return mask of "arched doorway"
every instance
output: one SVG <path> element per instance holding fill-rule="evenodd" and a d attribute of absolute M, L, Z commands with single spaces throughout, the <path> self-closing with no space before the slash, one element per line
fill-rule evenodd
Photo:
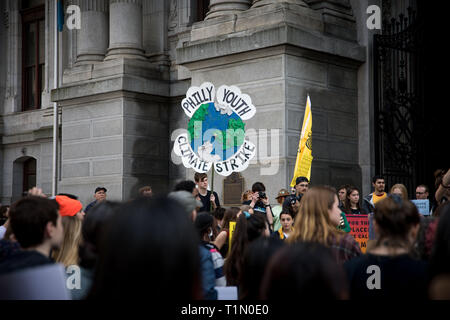
<path fill-rule="evenodd" d="M 24 195 L 24 192 L 37 185 L 37 160 L 32 157 L 22 157 L 15 160 L 13 164 L 13 179 L 12 202 L 17 200 Z"/>

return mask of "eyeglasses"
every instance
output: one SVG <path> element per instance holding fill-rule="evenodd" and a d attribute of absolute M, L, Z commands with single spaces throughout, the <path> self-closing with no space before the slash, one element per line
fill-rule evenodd
<path fill-rule="evenodd" d="M 425 192 L 416 192 L 416 194 L 420 195 L 425 194 Z"/>

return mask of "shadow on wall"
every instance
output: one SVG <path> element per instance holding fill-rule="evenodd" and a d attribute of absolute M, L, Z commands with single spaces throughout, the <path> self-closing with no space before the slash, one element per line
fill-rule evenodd
<path fill-rule="evenodd" d="M 132 137 L 134 141 L 131 154 L 124 159 L 130 163 L 124 163 L 124 173 L 129 174 L 137 180 L 128 191 L 124 190 L 130 194 L 124 194 L 125 198 L 134 198 L 138 196 L 139 189 L 144 186 L 151 186 L 154 193 L 166 193 L 169 189 L 169 163 L 170 159 L 169 148 L 169 136 L 168 129 L 164 122 L 160 121 L 158 122 L 153 119 L 149 121 L 138 121 L 133 124 L 133 131 L 137 136 Z M 154 127 L 156 121 L 158 124 L 157 131 Z M 158 132 L 164 128 L 167 132 Z"/>

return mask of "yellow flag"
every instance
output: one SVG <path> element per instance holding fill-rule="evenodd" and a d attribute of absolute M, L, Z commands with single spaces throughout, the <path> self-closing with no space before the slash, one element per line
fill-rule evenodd
<path fill-rule="evenodd" d="M 310 180 L 311 168 L 311 164 L 313 159 L 312 154 L 312 121 L 311 104 L 310 99 L 308 94 L 307 100 L 300 138 L 298 151 L 294 171 L 294 175 L 290 185 L 294 188 L 295 184 L 296 178 L 300 176 L 304 176 Z"/>
<path fill-rule="evenodd" d="M 229 239 L 228 254 L 231 250 L 232 238 L 233 238 L 234 232 L 236 228 L 236 222 L 234 222 L 230 221 L 229 224 Z"/>

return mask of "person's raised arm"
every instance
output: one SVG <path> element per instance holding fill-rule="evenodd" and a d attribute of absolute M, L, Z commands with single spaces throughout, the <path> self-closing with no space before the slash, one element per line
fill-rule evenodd
<path fill-rule="evenodd" d="M 268 198 L 266 197 L 267 198 L 261 199 L 265 206 L 267 219 L 272 230 L 273 230 L 273 216 L 270 205 Z"/>
<path fill-rule="evenodd" d="M 43 193 L 41 188 L 34 187 L 28 190 L 28 195 L 34 196 L 38 196 L 46 198 L 47 196 Z"/>
<path fill-rule="evenodd" d="M 217 235 L 216 239 L 213 242 L 214 245 L 220 250 L 225 243 L 226 243 L 227 237 L 227 233 L 226 231 L 222 231 Z"/>

